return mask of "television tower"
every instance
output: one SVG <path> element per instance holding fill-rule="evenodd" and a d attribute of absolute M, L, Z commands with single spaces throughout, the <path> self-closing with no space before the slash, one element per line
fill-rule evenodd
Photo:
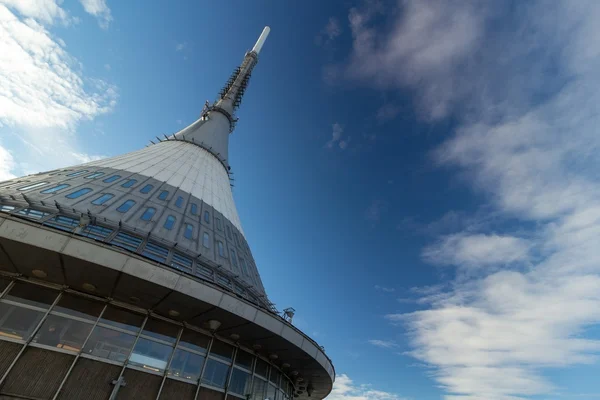
<path fill-rule="evenodd" d="M 280 315 L 268 299 L 245 236 L 232 195 L 228 143 L 237 121 L 236 114 L 269 31 L 267 26 L 212 104 L 207 101 L 198 120 L 173 135 L 157 136 L 146 148 L 123 155 L 0 182 L 0 397 L 4 399 L 82 399 L 97 400 L 130 399 L 285 400 L 310 397 L 322 399 L 331 392 L 336 371 L 322 347 L 292 324 L 293 308 Z"/>

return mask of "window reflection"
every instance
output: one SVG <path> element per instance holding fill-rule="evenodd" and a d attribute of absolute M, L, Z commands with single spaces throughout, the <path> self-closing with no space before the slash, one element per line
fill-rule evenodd
<path fill-rule="evenodd" d="M 241 370 L 234 368 L 229 386 L 229 391 L 242 395 L 250 394 L 250 390 L 251 376 L 250 374 Z"/>
<path fill-rule="evenodd" d="M 135 336 L 129 334 L 123 333 L 99 326 L 96 326 L 84 348 L 83 352 L 87 354 L 120 362 L 124 362 L 129 354 L 135 340 Z"/>
<path fill-rule="evenodd" d="M 232 360 L 233 346 L 217 340 L 213 340 L 213 342 L 210 351 L 210 355 L 214 357 L 218 358 L 227 362 L 231 362 Z"/>
<path fill-rule="evenodd" d="M 275 387 L 269 384 L 268 386 L 267 384 L 267 391 L 266 393 L 265 400 L 275 400 L 275 395 L 276 391 Z"/>
<path fill-rule="evenodd" d="M 79 351 L 85 340 L 89 334 L 92 328 L 92 324 L 69 319 L 54 315 L 49 315 L 34 338 L 34 342 L 50 346 L 61 348 L 65 350 Z"/>
<path fill-rule="evenodd" d="M 119 308 L 113 307 L 108 307 L 99 322 L 108 325 L 127 330 L 132 332 L 137 333 L 144 319 L 143 315 L 136 314 Z"/>
<path fill-rule="evenodd" d="M 210 338 L 200 333 L 187 329 L 183 332 L 178 346 L 187 348 L 191 350 L 206 354 Z"/>
<path fill-rule="evenodd" d="M 140 366 L 146 369 L 157 372 L 162 372 L 166 369 L 169 358 L 173 350 L 173 347 L 143 338 L 139 338 L 129 360 L 129 363 Z"/>
<path fill-rule="evenodd" d="M 171 363 L 168 374 L 172 376 L 195 381 L 199 379 L 205 357 L 203 356 L 180 349 L 176 349 L 176 350 Z"/>
<path fill-rule="evenodd" d="M 209 358 L 207 360 L 205 370 L 202 378 L 202 382 L 215 387 L 224 388 L 226 383 L 230 367 L 223 363 Z"/>
<path fill-rule="evenodd" d="M 171 343 L 175 343 L 177 334 L 179 330 L 177 326 L 167 322 L 157 319 L 153 318 L 149 318 L 146 323 L 143 330 L 142 334 L 150 337 L 165 341 Z"/>
<path fill-rule="evenodd" d="M 95 321 L 105 305 L 102 303 L 67 293 L 63 293 L 57 305 L 53 308 L 52 313 L 58 312 L 72 316 L 86 319 L 91 321 Z"/>
<path fill-rule="evenodd" d="M 37 307 L 44 309 L 48 309 L 57 297 L 58 293 L 57 291 L 41 286 L 34 286 L 21 282 L 17 282 L 11 289 L 9 293 L 4 297 L 5 299 Z"/>
<path fill-rule="evenodd" d="M 265 400 L 265 391 L 266 381 L 261 379 L 262 378 L 255 377 L 254 379 L 254 383 L 252 389 L 252 393 L 251 400 Z"/>
<path fill-rule="evenodd" d="M 41 311 L 36 311 L 12 305 L 0 303 L 0 336 L 15 339 L 27 340 L 33 332 L 38 323 L 40 322 L 44 315 Z"/>

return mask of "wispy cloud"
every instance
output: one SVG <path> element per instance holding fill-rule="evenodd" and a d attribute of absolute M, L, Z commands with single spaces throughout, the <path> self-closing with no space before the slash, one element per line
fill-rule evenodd
<path fill-rule="evenodd" d="M 420 115 L 428 121 L 453 116 L 458 128 L 432 155 L 438 166 L 459 170 L 462 181 L 489 201 L 490 218 L 509 221 L 499 235 L 485 223 L 472 227 L 462 221 L 424 250 L 424 257 L 433 263 L 458 265 L 456 279 L 420 297 L 426 310 L 387 315 L 388 321 L 408 327 L 413 357 L 435 368 L 434 378 L 447 393 L 446 400 L 516 400 L 535 395 L 550 397 L 559 391 L 545 373 L 545 368 L 562 368 L 577 364 L 596 363 L 600 354 L 600 342 L 587 334 L 587 328 L 600 324 L 600 188 L 596 173 L 600 164 L 600 139 L 597 134 L 600 118 L 600 45 L 595 39 L 599 34 L 600 5 L 593 1 L 530 2 L 508 9 L 498 3 L 429 1 L 401 2 L 402 12 L 385 12 L 395 18 L 386 32 L 377 30 L 372 22 L 384 14 L 377 4 L 351 10 L 349 19 L 355 43 L 348 64 L 338 69 L 346 79 L 353 79 L 376 88 L 413 90 Z M 465 279 L 460 270 L 477 268 L 480 272 Z M 499 20 L 506 29 L 497 30 Z"/>
<path fill-rule="evenodd" d="M 347 136 L 343 138 L 344 128 L 340 123 L 336 122 L 336 123 L 332 124 L 332 128 L 331 139 L 326 143 L 325 147 L 331 149 L 337 147 L 342 150 L 346 149 L 351 138 Z"/>
<path fill-rule="evenodd" d="M 326 398 L 330 400 L 408 400 L 399 396 L 399 395 L 374 389 L 372 385 L 364 384 L 356 384 L 345 374 L 341 374 L 336 377 L 331 394 Z"/>
<path fill-rule="evenodd" d="M 384 340 L 373 339 L 368 341 L 368 343 L 374 346 L 386 349 L 398 348 L 398 344 L 394 341 Z"/>
<path fill-rule="evenodd" d="M 111 10 L 107 5 L 105 0 L 79 0 L 85 11 L 91 15 L 97 18 L 99 26 L 103 29 L 108 29 L 109 25 L 112 20 Z"/>
<path fill-rule="evenodd" d="M 78 148 L 75 130 L 79 123 L 109 112 L 115 107 L 118 89 L 104 81 L 84 77 L 79 62 L 66 51 L 64 43 L 49 32 L 44 24 L 50 25 L 68 14 L 64 11 L 57 11 L 58 4 L 48 1 L 34 2 L 23 2 L 18 6 L 0 4 L 0 127 L 6 134 L 5 139 L 18 138 L 9 148 L 6 140 L 3 144 L 13 160 L 9 168 L 10 175 L 35 172 L 81 161 L 83 152 Z M 12 13 L 11 8 L 17 10 L 19 14 Z"/>
<path fill-rule="evenodd" d="M 188 46 L 187 42 L 183 42 L 181 43 L 177 43 L 175 47 L 175 51 L 179 52 L 185 50 Z"/>
<path fill-rule="evenodd" d="M 383 215 L 387 212 L 388 208 L 388 202 L 384 200 L 378 199 L 373 199 L 365 211 L 365 219 L 373 226 L 377 224 L 381 219 Z"/>
<path fill-rule="evenodd" d="M 320 33 L 316 36 L 315 41 L 317 45 L 322 45 L 328 48 L 332 44 L 334 40 L 342 34 L 342 26 L 339 20 L 335 17 L 330 17 L 327 23 Z"/>
<path fill-rule="evenodd" d="M 395 292 L 395 289 L 390 287 L 386 287 L 378 285 L 376 285 L 374 286 L 375 290 L 380 291 L 387 293 L 391 293 Z"/>

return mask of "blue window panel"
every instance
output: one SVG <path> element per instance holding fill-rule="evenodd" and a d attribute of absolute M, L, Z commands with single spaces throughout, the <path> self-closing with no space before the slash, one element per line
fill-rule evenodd
<path fill-rule="evenodd" d="M 185 256 L 181 255 L 177 253 L 173 253 L 171 261 L 171 266 L 172 266 L 177 269 L 184 271 L 182 272 L 191 273 L 192 271 L 192 260 L 189 258 Z"/>
<path fill-rule="evenodd" d="M 162 200 L 166 200 L 169 194 L 169 192 L 165 190 L 164 190 L 159 194 L 158 199 Z"/>
<path fill-rule="evenodd" d="M 156 209 L 152 207 L 148 207 L 141 217 L 142 220 L 146 221 L 150 221 L 154 215 L 156 211 Z"/>
<path fill-rule="evenodd" d="M 107 201 L 114 197 L 114 195 L 109 193 L 105 193 L 96 199 L 92 201 L 92 204 L 97 205 L 101 205 L 105 203 Z"/>
<path fill-rule="evenodd" d="M 146 184 L 140 191 L 141 193 L 146 194 L 150 192 L 153 188 L 154 186 L 150 184 Z"/>
<path fill-rule="evenodd" d="M 218 230 L 222 230 L 222 227 L 220 218 L 216 218 L 216 222 L 217 228 Z"/>
<path fill-rule="evenodd" d="M 217 241 L 218 252 L 219 256 L 224 257 L 225 257 L 224 248 L 223 242 L 221 241 Z"/>
<path fill-rule="evenodd" d="M 114 230 L 100 226 L 94 225 L 87 225 L 83 230 L 81 234 L 83 236 L 92 238 L 96 240 L 104 241 Z"/>
<path fill-rule="evenodd" d="M 129 188 L 133 186 L 137 181 L 138 180 L 133 179 L 129 179 L 121 185 L 121 186 L 125 188 Z"/>
<path fill-rule="evenodd" d="M 131 209 L 132 206 L 136 204 L 137 203 L 133 200 L 127 200 L 117 208 L 118 213 L 119 212 L 124 213 Z"/>
<path fill-rule="evenodd" d="M 176 201 L 175 203 L 176 207 L 181 208 L 183 204 L 183 197 L 179 196 Z"/>
<path fill-rule="evenodd" d="M 206 248 L 210 248 L 210 237 L 208 233 L 206 232 L 204 232 L 203 235 L 203 242 L 202 242 L 204 247 Z"/>
<path fill-rule="evenodd" d="M 132 251 L 136 251 L 142 241 L 142 239 L 126 233 L 122 232 L 118 232 L 117 234 L 110 243 L 122 248 Z"/>
<path fill-rule="evenodd" d="M 143 255 L 158 262 L 165 263 L 168 255 L 169 251 L 168 249 L 162 246 L 155 244 L 151 243 L 147 243 L 142 254 Z"/>
<path fill-rule="evenodd" d="M 121 176 L 119 175 L 113 175 L 103 180 L 103 182 L 107 183 L 111 183 L 121 178 Z"/>
<path fill-rule="evenodd" d="M 16 213 L 16 214 L 24 216 L 28 218 L 37 219 L 41 219 L 51 214 L 48 213 L 33 209 L 24 209 L 17 212 Z"/>
<path fill-rule="evenodd" d="M 55 193 L 56 192 L 69 187 L 71 186 L 67 184 L 61 184 L 50 188 L 49 188 L 41 192 L 43 194 Z"/>
<path fill-rule="evenodd" d="M 193 215 L 197 215 L 197 205 L 194 203 L 192 203 L 191 206 L 191 214 Z"/>
<path fill-rule="evenodd" d="M 243 273 L 244 275 L 249 276 L 249 274 L 247 268 L 246 263 L 244 259 L 240 257 L 239 260 L 240 265 Z"/>
<path fill-rule="evenodd" d="M 65 196 L 66 198 L 73 199 L 77 198 L 88 193 L 92 191 L 92 189 L 90 188 L 83 188 L 76 191 Z"/>
<path fill-rule="evenodd" d="M 229 226 L 230 225 L 226 225 L 226 229 L 228 238 L 231 240 L 232 240 L 231 230 Z"/>
<path fill-rule="evenodd" d="M 235 268 L 237 269 L 238 267 L 236 253 L 234 249 L 231 249 L 230 251 L 232 263 Z"/>
<path fill-rule="evenodd" d="M 204 220 L 206 223 L 210 223 L 210 215 L 209 211 L 205 211 L 204 214 Z"/>
<path fill-rule="evenodd" d="M 184 237 L 188 239 L 193 240 L 193 226 L 190 224 L 185 223 Z"/>
<path fill-rule="evenodd" d="M 39 182 L 23 187 L 19 188 L 16 190 L 23 191 L 28 190 L 40 187 L 45 185 L 49 183 L 47 182 Z"/>
<path fill-rule="evenodd" d="M 78 171 L 65 175 L 68 177 L 74 177 L 82 175 L 88 172 L 88 170 L 80 170 L 82 171 Z"/>
<path fill-rule="evenodd" d="M 94 179 L 104 175 L 106 173 L 102 172 L 98 172 L 94 173 L 85 177 L 85 179 Z"/>
<path fill-rule="evenodd" d="M 196 276 L 197 276 L 210 279 L 212 282 L 213 276 L 213 270 L 207 267 L 201 265 L 197 263 L 195 272 Z"/>
<path fill-rule="evenodd" d="M 171 230 L 173 227 L 175 223 L 176 219 L 173 215 L 169 215 L 166 220 L 164 224 L 164 228 Z"/>
<path fill-rule="evenodd" d="M 227 278 L 221 275 L 217 275 L 217 282 L 222 285 L 227 287 L 231 287 L 231 281 Z"/>
<path fill-rule="evenodd" d="M 72 232 L 75 228 L 79 226 L 79 219 L 76 219 L 64 216 L 59 215 L 52 218 L 44 223 L 43 225 L 50 226 L 63 231 Z"/>
<path fill-rule="evenodd" d="M 233 234 L 235 242 L 238 247 L 240 247 L 240 244 L 237 233 L 234 232 Z"/>

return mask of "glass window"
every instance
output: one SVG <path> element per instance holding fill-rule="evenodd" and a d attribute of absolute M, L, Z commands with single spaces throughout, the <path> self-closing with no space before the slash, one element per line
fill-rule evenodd
<path fill-rule="evenodd" d="M 156 211 L 156 209 L 152 207 L 150 207 L 146 209 L 146 211 L 142 214 L 141 219 L 145 221 L 150 221 L 154 215 Z"/>
<path fill-rule="evenodd" d="M 197 205 L 194 203 L 192 203 L 191 206 L 191 214 L 193 215 L 197 215 Z"/>
<path fill-rule="evenodd" d="M 164 228 L 171 230 L 173 227 L 175 223 L 176 219 L 173 215 L 169 215 L 166 219 L 164 224 Z"/>
<path fill-rule="evenodd" d="M 157 372 L 162 372 L 166 369 L 169 358 L 173 350 L 172 346 L 167 345 L 149 340 L 144 338 L 139 338 L 131 355 L 129 361 L 129 363 Z"/>
<path fill-rule="evenodd" d="M 209 211 L 205 211 L 204 214 L 204 220 L 206 223 L 210 223 L 210 215 Z"/>
<path fill-rule="evenodd" d="M 240 349 L 239 348 L 236 355 L 235 364 L 240 366 L 249 370 L 252 370 L 254 356 Z"/>
<path fill-rule="evenodd" d="M 231 230 L 229 226 L 230 225 L 226 225 L 226 227 L 227 235 L 230 240 L 232 239 Z"/>
<path fill-rule="evenodd" d="M 59 312 L 68 315 L 93 321 L 95 321 L 100 314 L 104 306 L 103 303 L 95 301 L 79 296 L 67 293 L 63 293 L 57 305 L 53 308 L 52 313 Z"/>
<path fill-rule="evenodd" d="M 11 300 L 19 303 L 37 307 L 48 310 L 58 295 L 58 291 L 41 286 L 23 283 L 24 282 L 16 282 L 7 295 L 5 295 L 4 299 Z"/>
<path fill-rule="evenodd" d="M 230 251 L 232 263 L 235 268 L 237 269 L 238 267 L 236 253 L 234 249 L 231 249 Z"/>
<path fill-rule="evenodd" d="M 125 181 L 121 186 L 125 188 L 129 188 L 133 186 L 133 185 L 138 181 L 134 179 L 130 179 L 126 181 Z"/>
<path fill-rule="evenodd" d="M 116 246 L 126 249 L 130 251 L 136 251 L 140 245 L 142 241 L 142 239 L 123 232 L 118 232 L 116 236 L 109 242 Z"/>
<path fill-rule="evenodd" d="M 248 373 L 238 369 L 234 368 L 228 390 L 234 393 L 239 394 L 244 396 L 250 393 L 251 375 Z"/>
<path fill-rule="evenodd" d="M 210 237 L 208 233 L 206 232 L 204 232 L 203 235 L 203 246 L 206 248 L 210 248 Z"/>
<path fill-rule="evenodd" d="M 45 194 L 54 193 L 63 189 L 70 187 L 70 185 L 66 184 L 61 184 L 51 188 L 41 191 L 42 194 Z"/>
<path fill-rule="evenodd" d="M 182 196 L 178 196 L 177 200 L 176 198 L 175 206 L 179 208 L 181 208 L 183 204 L 183 198 Z"/>
<path fill-rule="evenodd" d="M 213 342 L 210 351 L 210 355 L 224 361 L 231 362 L 233 353 L 233 346 L 221 341 L 217 340 L 213 340 Z"/>
<path fill-rule="evenodd" d="M 218 230 L 222 230 L 221 220 L 219 218 L 215 218 L 216 224 Z"/>
<path fill-rule="evenodd" d="M 44 313 L 40 311 L 36 311 L 16 306 L 3 303 L 0 303 L 0 337 L 5 337 L 17 339 L 27 340 L 43 317 Z"/>
<path fill-rule="evenodd" d="M 92 201 L 92 204 L 97 205 L 101 205 L 105 203 L 107 201 L 114 197 L 114 195 L 109 193 L 105 193 L 96 199 Z"/>
<path fill-rule="evenodd" d="M 281 374 L 277 369 L 272 367 L 271 369 L 270 380 L 273 383 L 278 386 L 280 381 Z"/>
<path fill-rule="evenodd" d="M 234 240 L 237 246 L 239 247 L 240 245 L 237 233 L 235 231 L 233 234 L 234 238 Z"/>
<path fill-rule="evenodd" d="M 76 191 L 65 196 L 66 198 L 73 199 L 77 198 L 92 191 L 92 189 L 90 188 L 83 188 Z"/>
<path fill-rule="evenodd" d="M 254 383 L 252 389 L 252 395 L 251 400 L 265 400 L 265 393 L 266 385 L 267 385 L 266 381 L 261 379 L 257 377 L 254 378 Z"/>
<path fill-rule="evenodd" d="M 218 253 L 221 257 L 225 257 L 224 248 L 223 242 L 221 241 L 217 241 Z"/>
<path fill-rule="evenodd" d="M 256 362 L 256 366 L 255 373 L 260 375 L 266 378 L 268 375 L 268 363 L 263 360 L 259 358 L 257 358 Z"/>
<path fill-rule="evenodd" d="M 154 186 L 150 184 L 146 184 L 140 191 L 142 193 L 146 194 L 150 192 L 153 188 Z"/>
<path fill-rule="evenodd" d="M 165 190 L 164 190 L 159 194 L 158 199 L 162 200 L 166 200 L 168 196 L 169 192 Z"/>
<path fill-rule="evenodd" d="M 194 353 L 188 352 L 178 348 L 175 351 L 169 370 L 168 375 L 194 381 L 198 380 L 204 363 L 205 357 Z"/>
<path fill-rule="evenodd" d="M 187 273 L 191 273 L 192 271 L 192 259 L 189 258 L 184 256 L 177 253 L 173 253 L 173 254 L 171 262 L 171 266 L 172 266 L 178 269 Z"/>
<path fill-rule="evenodd" d="M 135 340 L 135 336 L 99 326 L 96 326 L 85 346 L 82 353 L 121 362 L 124 362 L 129 354 Z"/>
<path fill-rule="evenodd" d="M 95 225 L 87 225 L 81 233 L 82 236 L 89 237 L 93 239 L 102 241 L 106 239 L 114 230 L 107 228 Z"/>
<path fill-rule="evenodd" d="M 248 276 L 249 274 L 247 268 L 245 259 L 244 259 L 240 257 L 239 260 L 239 261 L 243 274 Z"/>
<path fill-rule="evenodd" d="M 65 350 L 75 351 L 79 351 L 93 327 L 91 323 L 82 322 L 54 315 L 49 315 L 40 328 L 33 341 L 44 345 L 61 348 Z"/>
<path fill-rule="evenodd" d="M 96 172 L 94 173 L 89 175 L 84 178 L 86 179 L 94 179 L 104 175 L 104 172 Z"/>
<path fill-rule="evenodd" d="M 143 316 L 120 308 L 109 306 L 107 308 L 99 322 L 100 323 L 137 333 L 142 325 L 144 318 Z"/>
<path fill-rule="evenodd" d="M 209 337 L 202 334 L 193 330 L 185 329 L 180 339 L 179 346 L 182 347 L 205 354 L 207 350 L 210 339 Z"/>
<path fill-rule="evenodd" d="M 223 363 L 209 358 L 206 361 L 206 365 L 204 373 L 202 378 L 202 382 L 211 386 L 220 388 L 224 388 L 228 377 L 230 367 Z"/>
<path fill-rule="evenodd" d="M 74 172 L 70 174 L 65 175 L 68 177 L 73 177 L 82 175 L 88 172 L 88 170 L 82 170 Z"/>
<path fill-rule="evenodd" d="M 143 255 L 156 261 L 164 263 L 166 261 L 169 251 L 168 249 L 162 246 L 148 242 L 146 245 L 142 254 Z"/>
<path fill-rule="evenodd" d="M 176 342 L 176 337 L 179 330 L 178 326 L 159 319 L 149 318 L 146 323 L 142 332 L 143 335 L 162 340 L 167 342 L 174 343 Z"/>
<path fill-rule="evenodd" d="M 267 390 L 265 398 L 265 400 L 275 400 L 275 394 L 276 390 L 274 386 L 270 385 L 265 385 L 267 386 Z"/>
<path fill-rule="evenodd" d="M 40 187 L 45 185 L 49 183 L 47 182 L 39 182 L 30 185 L 19 188 L 16 190 L 23 191 L 28 190 Z"/>
<path fill-rule="evenodd" d="M 117 180 L 122 176 L 119 175 L 113 175 L 103 180 L 103 182 L 107 183 L 111 183 Z"/>
<path fill-rule="evenodd" d="M 123 213 L 127 212 L 132 206 L 136 204 L 137 203 L 133 200 L 127 200 L 117 208 L 117 211 Z"/>
<path fill-rule="evenodd" d="M 193 226 L 190 224 L 186 223 L 185 225 L 184 236 L 185 237 L 188 239 L 193 240 Z"/>

